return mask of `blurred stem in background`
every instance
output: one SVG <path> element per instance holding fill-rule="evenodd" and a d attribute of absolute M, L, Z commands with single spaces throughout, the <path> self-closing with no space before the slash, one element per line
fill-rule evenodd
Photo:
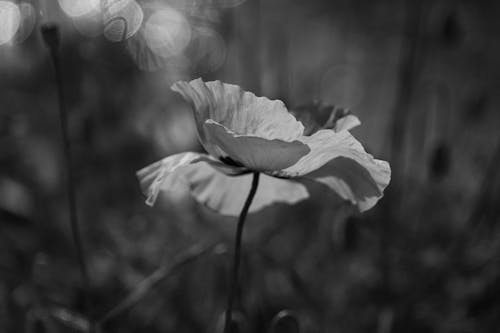
<path fill-rule="evenodd" d="M 51 59 L 53 64 L 55 79 L 58 91 L 58 101 L 63 150 L 66 173 L 66 190 L 68 198 L 69 210 L 70 227 L 77 254 L 83 287 L 86 309 L 86 314 L 91 318 L 89 293 L 90 289 L 90 280 L 84 254 L 84 250 L 80 228 L 79 228 L 77 207 L 75 183 L 74 178 L 68 127 L 68 117 L 64 99 L 64 88 L 62 80 L 61 66 L 59 58 L 60 34 L 58 26 L 53 23 L 46 23 L 41 26 L 41 32 L 44 42 L 49 50 Z M 94 333 L 94 326 L 91 320 L 89 331 Z"/>
<path fill-rule="evenodd" d="M 493 153 L 490 161 L 484 173 L 484 177 L 475 198 L 475 200 L 470 214 L 466 221 L 464 231 L 461 237 L 457 239 L 455 243 L 450 246 L 451 250 L 450 256 L 453 258 L 457 257 L 457 251 L 463 251 L 466 249 L 463 245 L 467 240 L 470 240 L 475 231 L 483 222 L 484 218 L 491 214 L 492 206 L 495 206 L 490 198 L 494 198 L 494 188 L 497 182 L 498 177 L 500 174 L 499 170 L 500 162 L 500 140 L 499 138 L 495 150 Z M 496 216 L 489 216 L 489 221 L 495 221 Z M 459 253 L 458 255 L 463 255 L 463 253 Z"/>
<path fill-rule="evenodd" d="M 225 315 L 224 333 L 234 333 L 232 322 L 232 312 L 233 302 L 238 283 L 238 279 L 241 256 L 241 246 L 242 236 L 245 220 L 250 206 L 257 190 L 260 175 L 259 172 L 254 172 L 250 191 L 239 216 L 235 238 L 235 245 L 233 257 L 233 263 L 230 281 L 230 287 Z"/>
<path fill-rule="evenodd" d="M 194 261 L 203 255 L 212 251 L 219 243 L 204 244 L 200 245 L 196 244 L 186 251 L 174 257 L 167 265 L 163 265 L 142 281 L 122 300 L 101 318 L 98 322 L 98 326 L 104 325 L 106 323 L 111 319 L 116 317 L 139 302 L 149 292 L 168 276 L 178 271 L 179 268 L 188 264 Z"/>
<path fill-rule="evenodd" d="M 397 83 L 396 99 L 391 117 L 389 136 L 390 147 L 389 156 L 392 172 L 392 181 L 387 194 L 389 198 L 385 200 L 385 212 L 387 217 L 381 225 L 380 238 L 380 267 L 382 275 L 381 289 L 384 296 L 382 301 L 385 306 L 379 315 L 378 328 L 378 333 L 388 333 L 392 331 L 393 306 L 392 279 L 391 281 L 392 259 L 391 246 L 394 237 L 393 232 L 397 226 L 400 215 L 402 199 L 401 197 L 404 193 L 404 157 L 405 139 L 412 100 L 418 75 L 419 65 L 421 58 L 421 33 L 426 1 L 416 1 L 409 0 L 405 2 L 406 14 L 400 52 L 401 58 Z"/>
<path fill-rule="evenodd" d="M 390 150 L 389 155 L 394 178 L 396 179 L 396 183 L 391 184 L 392 192 L 397 192 L 401 190 L 404 166 L 404 158 L 403 149 L 405 146 L 405 136 L 407 123 L 410 113 L 410 109 L 417 76 L 418 76 L 419 65 L 421 50 L 421 30 L 424 17 L 425 1 L 419 1 L 415 2 L 410 0 L 406 2 L 406 16 L 403 36 L 403 40 L 401 44 L 401 57 L 395 105 L 392 114 L 392 120 L 390 134 Z M 399 197 L 396 193 L 395 197 Z"/>
<path fill-rule="evenodd" d="M 234 43 L 236 52 L 237 66 L 231 68 L 231 76 L 235 82 L 245 83 L 245 89 L 252 91 L 258 96 L 262 95 L 262 35 L 261 31 L 262 27 L 262 5 L 260 0 L 253 0 L 247 1 L 237 8 L 232 10 L 229 31 L 228 43 Z M 244 19 L 244 17 L 249 17 L 252 19 Z"/>

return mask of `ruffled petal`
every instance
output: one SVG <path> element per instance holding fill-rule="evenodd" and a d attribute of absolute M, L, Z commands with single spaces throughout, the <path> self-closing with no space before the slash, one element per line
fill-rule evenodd
<path fill-rule="evenodd" d="M 333 126 L 330 127 L 329 125 L 325 126 L 326 129 L 331 128 L 336 132 L 341 132 L 339 131 L 347 130 L 347 131 L 360 125 L 361 123 L 359 119 L 354 115 L 350 114 L 346 114 L 346 115 L 341 117 L 335 121 Z"/>
<path fill-rule="evenodd" d="M 304 137 L 300 140 L 308 145 L 311 150 L 309 154 L 303 157 L 294 165 L 274 175 L 288 177 L 304 177 L 326 185 L 342 197 L 358 207 L 360 211 L 364 211 L 374 206 L 377 201 L 383 196 L 383 191 L 390 181 L 391 170 L 387 162 L 375 159 L 370 154 L 366 153 L 361 144 L 347 131 L 335 132 L 331 130 L 321 130 L 309 137 Z"/>
<path fill-rule="evenodd" d="M 230 176 L 221 172 L 206 161 L 193 164 L 185 164 L 181 167 L 175 168 L 175 172 L 171 172 L 171 160 L 164 162 L 167 158 L 142 170 L 138 174 L 142 186 L 146 188 L 146 193 L 154 192 L 154 199 L 149 202 L 153 204 L 160 192 L 172 190 L 181 182 L 189 188 L 192 195 L 198 202 L 223 215 L 234 216 L 239 215 L 250 190 L 253 174 L 246 174 L 235 176 Z M 303 184 L 289 180 L 281 179 L 261 174 L 257 191 L 249 210 L 251 212 L 255 212 L 274 203 L 284 203 L 293 204 L 309 197 L 308 191 Z"/>
<path fill-rule="evenodd" d="M 231 131 L 224 126 L 212 120 L 207 120 L 204 126 L 207 136 L 212 143 L 219 147 L 222 152 L 234 162 L 254 171 L 270 171 L 281 170 L 293 165 L 299 161 L 302 157 L 308 154 L 310 150 L 307 145 L 299 141 L 288 142 L 276 139 L 270 140 L 255 136 L 239 135 Z"/>
<path fill-rule="evenodd" d="M 221 124 L 236 134 L 256 136 L 269 140 L 278 139 L 284 141 L 293 141 L 303 135 L 304 126 L 289 113 L 282 101 L 269 99 L 265 97 L 257 97 L 253 93 L 243 91 L 239 86 L 220 82 L 221 81 L 203 82 L 200 78 L 189 82 L 180 81 L 173 84 L 172 90 L 181 94 L 193 107 L 198 128 L 202 142 L 206 141 L 206 136 L 202 126 L 206 120 L 211 119 Z"/>
<path fill-rule="evenodd" d="M 339 108 L 335 108 L 331 113 L 327 121 L 323 125 L 321 129 L 332 129 L 336 132 L 339 132 L 343 130 L 350 130 L 355 127 L 359 126 L 361 123 L 359 119 L 351 113 L 349 109 Z"/>
<path fill-rule="evenodd" d="M 209 164 L 226 174 L 231 175 L 238 175 L 247 171 L 244 169 L 230 166 L 212 158 L 209 155 L 191 152 L 172 155 L 154 163 L 138 171 L 137 174 L 142 190 L 147 197 L 146 204 L 153 206 L 161 189 L 167 189 L 174 186 L 178 176 L 182 173 L 184 169 L 196 163 L 203 162 Z"/>
<path fill-rule="evenodd" d="M 190 83 L 182 81 L 177 82 L 172 85 L 171 89 L 181 95 L 191 106 L 194 112 L 195 123 L 197 128 L 198 137 L 201 144 L 208 153 L 215 157 L 221 157 L 223 154 L 218 148 L 208 141 L 203 125 L 206 120 L 210 118 L 211 110 L 215 108 L 211 93 L 201 79 L 197 79 L 190 82 Z"/>
<path fill-rule="evenodd" d="M 234 216 L 239 215 L 250 190 L 253 175 L 249 174 L 233 177 L 228 176 L 218 171 L 205 163 L 199 163 L 194 167 L 189 169 L 184 176 L 190 186 L 191 192 L 197 201 L 211 209 L 223 215 Z M 303 184 L 289 180 L 276 178 L 261 174 L 257 191 L 249 210 L 252 213 L 260 210 L 275 203 L 279 203 L 294 204 L 309 197 L 308 190 Z"/>

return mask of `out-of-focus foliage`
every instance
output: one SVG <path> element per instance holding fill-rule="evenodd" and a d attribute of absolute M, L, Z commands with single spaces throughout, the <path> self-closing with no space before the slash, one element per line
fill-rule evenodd
<path fill-rule="evenodd" d="M 187 150 L 201 150 L 188 106 L 168 88 L 174 81 L 199 77 L 234 83 L 260 95 L 281 99 L 292 109 L 315 102 L 349 109 L 363 121 L 363 126 L 353 130 L 369 150 L 398 165 L 385 198 L 368 214 L 353 216 L 348 208 L 332 207 L 320 187 L 310 200 L 294 206 L 279 205 L 249 217 L 246 227 L 240 299 L 237 318 L 242 332 L 265 332 L 284 308 L 294 315 L 274 328 L 300 323 L 301 332 L 496 332 L 500 324 L 500 237 L 498 199 L 500 194 L 498 114 L 500 7 L 496 1 L 415 1 L 273 0 L 213 0 L 25 1 L 1 0 L 0 5 L 0 332 L 79 332 L 88 326 L 77 261 L 69 230 L 56 94 L 51 64 L 38 31 L 44 19 L 59 23 L 63 37 L 60 53 L 76 175 L 79 210 L 91 280 L 91 315 L 99 320 L 145 280 L 163 272 L 160 279 L 143 290 L 139 300 L 102 324 L 104 332 L 216 332 L 225 304 L 230 249 L 235 223 L 195 204 L 186 193 L 174 192 L 164 205 L 151 209 L 144 204 L 134 171 L 166 155 Z M 167 268 L 194 245 L 222 243 L 167 272 Z"/>

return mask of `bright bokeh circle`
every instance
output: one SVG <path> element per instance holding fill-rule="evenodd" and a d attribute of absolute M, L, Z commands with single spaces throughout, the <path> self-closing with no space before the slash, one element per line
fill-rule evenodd
<path fill-rule="evenodd" d="M 96 37 L 103 33 L 103 25 L 101 12 L 99 10 L 95 10 L 82 16 L 73 19 L 73 25 L 77 31 L 78 31 L 83 35 L 89 37 Z"/>
<path fill-rule="evenodd" d="M 0 45 L 8 43 L 14 37 L 16 33 L 19 28 L 21 21 L 21 13 L 17 5 L 9 1 L 0 1 Z"/>
<path fill-rule="evenodd" d="M 144 16 L 143 10 L 137 2 L 133 0 L 116 0 L 112 1 L 109 1 L 105 7 L 104 14 L 105 19 L 104 36 L 109 40 L 115 42 L 122 41 L 131 37 L 139 30 L 142 24 Z"/>
<path fill-rule="evenodd" d="M 143 32 L 146 43 L 150 49 L 152 51 L 159 56 L 167 58 L 181 54 L 188 45 L 191 39 L 191 28 L 186 18 L 181 13 L 174 9 L 169 7 L 165 7 L 150 16 L 143 28 Z"/>
<path fill-rule="evenodd" d="M 73 17 L 79 17 L 88 14 L 93 11 L 97 10 L 100 6 L 100 0 L 58 0 L 61 8 L 68 16 Z"/>
<path fill-rule="evenodd" d="M 20 24 L 18 29 L 13 40 L 17 43 L 20 43 L 26 40 L 30 36 L 33 31 L 36 24 L 36 15 L 37 17 L 36 11 L 34 7 L 31 3 L 25 2 L 21 2 L 23 3 L 19 3 L 18 7 L 20 11 L 21 17 Z"/>

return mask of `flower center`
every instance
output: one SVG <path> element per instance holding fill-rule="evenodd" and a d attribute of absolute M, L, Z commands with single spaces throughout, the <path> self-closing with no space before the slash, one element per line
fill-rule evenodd
<path fill-rule="evenodd" d="M 228 156 L 224 156 L 226 157 L 219 157 L 220 161 L 228 165 L 236 167 L 243 167 L 245 166 L 241 163 L 237 161 Z"/>

